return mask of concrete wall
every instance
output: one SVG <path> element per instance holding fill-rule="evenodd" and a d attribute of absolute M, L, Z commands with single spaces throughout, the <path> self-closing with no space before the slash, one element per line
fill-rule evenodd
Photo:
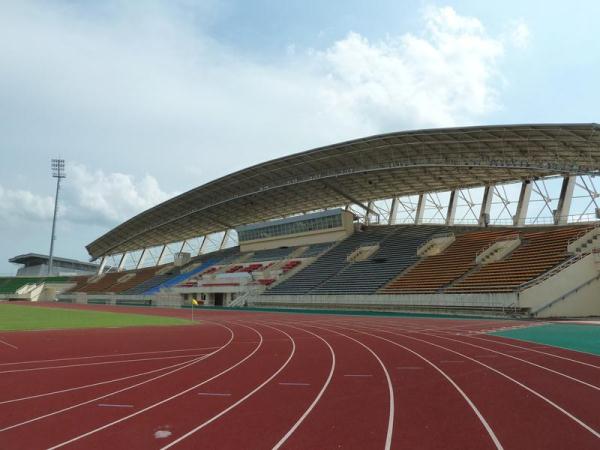
<path fill-rule="evenodd" d="M 403 306 L 416 307 L 420 306 L 427 307 L 452 307 L 475 308 L 509 308 L 517 304 L 517 293 L 485 294 L 416 294 L 394 295 L 263 295 L 255 297 L 253 303 L 264 305 L 273 304 L 301 304 L 308 307 L 317 305 L 336 306 L 358 305 L 366 307 L 382 307 L 399 308 Z"/>
<path fill-rule="evenodd" d="M 600 263 L 597 259 L 598 255 L 590 254 L 541 283 L 523 291 L 519 297 L 519 306 L 528 307 L 533 311 L 544 306 L 595 277 L 600 274 Z M 592 283 L 555 304 L 551 307 L 540 312 L 537 316 L 545 318 L 550 317 L 577 317 L 600 316 L 600 280 Z"/>

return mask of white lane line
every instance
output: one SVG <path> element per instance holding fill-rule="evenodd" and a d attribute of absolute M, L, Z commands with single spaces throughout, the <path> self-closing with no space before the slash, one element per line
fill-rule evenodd
<path fill-rule="evenodd" d="M 0 343 L 11 348 L 19 350 L 18 349 L 18 347 L 7 342 L 2 340 L 0 340 Z"/>
<path fill-rule="evenodd" d="M 101 358 L 109 358 L 125 356 L 143 355 L 167 353 L 192 351 L 213 350 L 220 347 L 216 346 L 214 347 L 191 348 L 170 350 L 154 351 L 126 353 L 118 353 L 101 355 L 87 356 L 69 357 L 53 359 L 35 360 L 4 363 L 0 363 L 0 366 L 29 364 L 51 362 L 78 360 Z"/>
<path fill-rule="evenodd" d="M 327 340 L 313 332 L 291 325 L 286 325 L 295 329 L 300 330 L 314 336 L 323 342 L 328 347 L 331 357 L 331 367 L 327 378 L 318 394 L 310 405 L 302 415 L 284 436 L 274 446 L 272 450 L 278 450 L 297 429 L 305 419 L 312 411 L 319 401 L 331 382 L 336 366 L 336 361 L 335 352 Z"/>
<path fill-rule="evenodd" d="M 387 330 L 379 329 L 379 331 L 403 337 L 425 343 L 429 345 L 437 347 L 472 361 L 511 381 L 529 392 L 555 408 L 559 411 L 564 414 L 596 437 L 600 439 L 600 433 L 572 414 L 561 407 L 551 400 L 535 390 L 504 373 L 484 363 L 459 352 L 435 343 L 404 334 L 396 333 Z"/>
<path fill-rule="evenodd" d="M 208 358 L 224 349 L 233 341 L 234 333 L 231 329 L 223 325 L 224 328 L 228 329 L 230 333 L 230 337 L 227 343 L 215 351 L 204 356 L 193 360 L 187 364 L 181 365 L 173 370 L 144 381 L 135 384 L 87 401 L 72 405 L 56 411 L 49 413 L 0 429 L 0 433 L 12 429 L 34 422 L 62 413 L 84 405 L 92 403 L 135 388 L 164 377 L 189 367 L 198 362 Z"/>
<path fill-rule="evenodd" d="M 151 358 L 143 358 L 124 360 L 110 361 L 106 361 L 89 363 L 54 366 L 20 369 L 9 369 L 11 370 L 0 371 L 0 374 L 28 372 L 45 370 L 64 369 L 62 368 L 82 367 L 115 364 L 134 362 L 154 361 L 158 360 L 177 359 L 205 356 L 202 354 L 197 355 L 187 355 L 167 356 Z"/>
<path fill-rule="evenodd" d="M 292 344 L 292 348 L 290 354 L 285 362 L 280 366 L 278 370 L 274 373 L 262 383 L 239 400 L 211 418 L 173 441 L 167 445 L 160 449 L 164 450 L 172 447 L 208 425 L 218 419 L 253 395 L 278 376 L 280 372 L 284 370 L 293 357 L 296 351 L 296 344 L 293 338 L 289 334 L 282 330 L 264 324 L 262 325 L 281 332 L 289 338 Z"/>
<path fill-rule="evenodd" d="M 503 448 L 500 442 L 491 427 L 476 406 L 461 388 L 456 383 L 450 376 L 431 361 L 423 356 L 419 353 L 403 345 L 396 342 L 377 335 L 361 331 L 358 331 L 359 333 L 369 335 L 388 342 L 394 345 L 404 349 L 418 357 L 432 367 L 446 379 L 457 391 L 463 398 L 471 408 L 485 429 L 498 450 L 502 450 Z M 386 332 L 386 333 L 399 335 L 399 334 L 379 329 L 379 331 Z"/>
<path fill-rule="evenodd" d="M 439 336 L 435 336 L 434 338 L 442 339 L 462 344 L 481 349 L 486 350 L 493 353 L 497 356 L 498 355 L 504 356 L 533 366 L 555 374 L 563 377 L 575 382 L 582 384 L 595 390 L 600 391 L 600 386 L 594 385 L 592 384 L 558 371 L 515 356 L 485 347 L 468 342 L 462 341 L 462 340 Z M 421 333 L 425 335 L 433 337 L 432 335 L 426 333 Z"/>
<path fill-rule="evenodd" d="M 258 346 L 244 358 L 226 369 L 215 375 L 189 388 L 144 408 L 136 412 L 109 423 L 77 436 L 67 441 L 65 441 L 47 449 L 48 450 L 53 450 L 80 440 L 86 437 L 108 428 L 159 406 L 194 390 L 203 385 L 208 383 L 230 371 L 244 362 L 255 354 L 262 345 L 262 335 L 257 331 L 252 328 L 240 324 L 240 326 L 251 329 L 260 335 L 261 340 Z M 216 351 L 219 351 L 229 345 L 233 339 L 233 334 L 230 340 L 224 347 Z"/>
<path fill-rule="evenodd" d="M 113 404 L 101 403 L 96 406 L 101 407 L 105 407 L 124 408 L 134 408 L 134 406 L 129 404 Z"/>
<path fill-rule="evenodd" d="M 330 329 L 336 325 L 330 325 L 329 328 L 325 328 L 309 325 L 308 326 L 328 332 L 334 333 L 356 342 L 372 354 L 376 360 L 377 360 L 385 375 L 388 387 L 389 404 L 389 408 L 387 430 L 384 450 L 389 450 L 391 447 L 393 432 L 395 407 L 393 386 L 390 375 L 385 365 L 378 355 L 368 346 L 362 342 L 343 333 Z"/>
<path fill-rule="evenodd" d="M 286 386 L 310 386 L 310 383 L 296 382 L 280 382 L 279 385 Z"/>
<path fill-rule="evenodd" d="M 366 377 L 372 377 L 372 374 L 344 374 L 344 377 L 359 377 L 357 378 Z"/>
<path fill-rule="evenodd" d="M 202 396 L 212 396 L 227 397 L 231 396 L 231 393 L 216 393 L 204 392 L 200 392 L 196 394 Z"/>
<path fill-rule="evenodd" d="M 551 346 L 546 346 L 526 347 L 513 344 L 506 342 L 502 340 L 491 339 L 487 339 L 480 337 L 470 337 L 471 339 L 475 339 L 497 344 L 524 349 L 532 352 L 542 354 L 560 359 L 566 360 L 572 362 L 591 367 L 596 369 L 600 369 L 600 365 L 596 365 L 589 363 L 570 358 L 553 353 L 536 350 L 537 348 L 541 349 L 550 350 L 556 349 L 561 350 L 567 350 L 580 353 L 586 354 L 590 355 L 588 353 L 570 349 L 566 349 L 561 347 Z M 501 337 L 504 339 L 510 339 L 514 341 L 518 341 L 519 340 L 505 337 Z"/>
<path fill-rule="evenodd" d="M 95 383 L 50 392 L 24 397 L 4 401 L 0 401 L 0 405 L 9 403 L 13 403 L 32 399 L 64 393 L 83 389 L 112 383 L 142 376 L 171 369 L 180 366 L 187 364 L 193 361 L 196 357 L 191 360 L 185 361 L 172 365 L 148 371 L 143 372 L 128 376 Z"/>

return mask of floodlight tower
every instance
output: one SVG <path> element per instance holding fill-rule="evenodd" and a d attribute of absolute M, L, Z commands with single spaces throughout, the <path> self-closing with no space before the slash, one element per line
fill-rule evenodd
<path fill-rule="evenodd" d="M 48 275 L 52 275 L 53 261 L 53 255 L 55 236 L 55 229 L 58 206 L 59 192 L 61 179 L 66 178 L 65 169 L 65 159 L 52 159 L 51 162 L 52 177 L 57 178 L 54 210 L 52 226 L 52 230 L 50 247 L 48 269 Z"/>

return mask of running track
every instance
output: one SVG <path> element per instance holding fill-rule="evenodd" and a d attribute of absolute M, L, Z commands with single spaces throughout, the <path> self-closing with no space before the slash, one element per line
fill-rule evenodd
<path fill-rule="evenodd" d="M 566 350 L 487 335 L 485 331 L 528 324 L 524 322 L 506 321 L 341 316 L 222 311 L 199 311 L 196 326 L 0 333 L 0 449 L 73 448 L 145 448 L 262 449 L 280 448 L 339 449 L 434 448 L 443 449 L 600 449 L 600 357 Z M 147 309 L 145 313 L 189 317 L 189 311 Z M 141 308 L 121 308 L 98 306 L 71 306 L 82 308 L 142 312 Z"/>

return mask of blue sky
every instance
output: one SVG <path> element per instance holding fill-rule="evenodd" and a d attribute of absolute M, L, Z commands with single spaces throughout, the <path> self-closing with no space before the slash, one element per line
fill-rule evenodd
<path fill-rule="evenodd" d="M 24 0 L 0 4 L 0 274 L 15 271 L 5 260 L 18 253 L 48 252 L 53 188 L 48 161 L 58 155 L 68 160 L 68 177 L 64 186 L 56 253 L 64 257 L 86 258 L 84 245 L 127 218 L 171 196 L 248 165 L 320 145 L 381 132 L 428 127 L 502 123 L 551 122 L 599 122 L 600 36 L 597 30 L 600 3 L 596 1 L 563 2 L 553 1 L 378 1 L 159 1 L 137 2 L 113 0 L 94 2 Z"/>

